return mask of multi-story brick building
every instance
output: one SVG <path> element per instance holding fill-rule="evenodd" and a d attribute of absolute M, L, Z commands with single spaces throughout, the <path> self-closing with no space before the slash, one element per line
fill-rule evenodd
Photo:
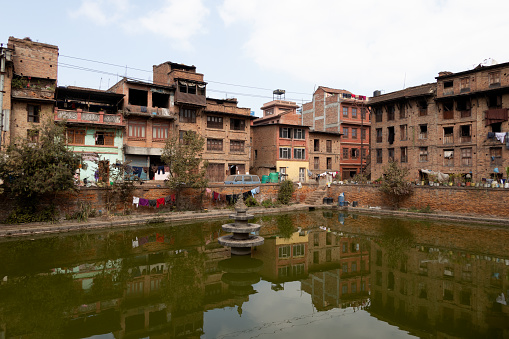
<path fill-rule="evenodd" d="M 309 164 L 308 146 L 309 142 L 309 127 L 300 124 L 300 115 L 295 112 L 298 107 L 294 102 L 281 100 L 274 100 L 263 105 L 262 108 L 264 117 L 254 120 L 252 128 L 253 132 L 253 173 L 260 175 L 267 175 L 271 172 L 279 171 L 283 179 L 287 178 L 293 181 L 305 182 L 308 176 Z"/>
<path fill-rule="evenodd" d="M 480 181 L 484 178 L 502 178 L 505 167 L 509 166 L 509 127 L 508 118 L 509 96 L 509 74 L 509 63 L 488 66 L 479 66 L 471 70 L 456 73 L 446 72 L 440 73 L 435 84 L 427 84 L 375 97 L 370 100 L 370 105 L 375 115 L 374 127 L 372 132 L 373 148 L 372 159 L 374 178 L 381 176 L 383 165 L 392 159 L 405 163 L 410 170 L 410 179 L 419 179 L 420 169 L 428 169 L 451 174 L 458 174 L 473 181 Z"/>
<path fill-rule="evenodd" d="M 364 171 L 369 151 L 370 120 L 366 110 L 366 97 L 353 94 L 349 91 L 336 89 L 321 86 L 313 93 L 313 101 L 303 105 L 301 124 L 309 126 L 312 130 L 317 131 L 333 132 L 342 134 L 340 150 L 340 166 L 339 170 L 343 179 L 347 179 L 352 177 L 356 174 Z"/>
<path fill-rule="evenodd" d="M 4 77 L 4 91 L 3 102 L 4 114 L 2 140 L 2 147 L 20 138 L 28 138 L 34 141 L 38 141 L 38 134 L 36 130 L 44 120 L 53 120 L 54 96 L 56 86 L 58 62 L 58 46 L 30 41 L 30 38 L 20 39 L 10 37 L 8 41 L 8 47 L 7 51 L 11 54 L 10 61 L 7 62 Z"/>
<path fill-rule="evenodd" d="M 255 118 L 250 115 L 250 109 L 237 107 L 237 99 L 229 99 L 225 100 L 206 98 L 206 84 L 203 80 L 203 74 L 197 73 L 195 66 L 191 66 L 169 62 L 166 62 L 153 67 L 153 77 L 154 83 L 175 87 L 175 114 L 179 114 L 175 124 L 175 129 L 182 137 L 186 131 L 193 131 L 198 133 L 206 139 L 206 144 L 203 155 L 203 159 L 209 162 L 206 174 L 211 182 L 223 182 L 226 174 L 245 174 L 249 171 L 251 143 L 250 135 L 251 131 L 250 120 Z"/>
<path fill-rule="evenodd" d="M 56 91 L 55 121 L 66 121 L 67 127 L 66 132 L 67 142 L 72 151 L 82 154 L 82 165 L 80 169 L 80 180 L 92 181 L 96 178 L 108 182 L 110 165 L 123 160 L 123 137 L 125 125 L 121 109 L 121 104 L 124 95 L 115 93 L 92 89 L 76 87 L 58 87 Z"/>
<path fill-rule="evenodd" d="M 431 148 L 436 137 L 436 107 L 434 99 L 436 84 L 426 84 L 399 91 L 373 97 L 369 102 L 372 115 L 371 158 L 371 178 L 376 179 L 382 176 L 384 166 L 391 160 L 399 162 L 410 168 L 410 178 L 418 178 L 419 168 L 430 168 L 427 160 L 430 156 Z"/>
<path fill-rule="evenodd" d="M 140 167 L 144 170 L 139 172 L 140 178 L 144 180 L 163 180 L 168 174 L 157 169 L 164 165 L 160 157 L 166 141 L 174 127 L 176 116 L 174 106 L 175 89 L 171 86 L 159 85 L 145 82 L 129 80 L 124 78 L 108 90 L 112 92 L 124 95 L 123 108 L 124 117 L 127 122 L 124 141 L 124 159 L 136 168 Z"/>
<path fill-rule="evenodd" d="M 12 69 L 12 50 L 6 47 L 0 46 L 0 150 L 2 150 L 3 146 L 7 144 L 5 139 L 10 137 L 7 133 L 9 130 L 9 126 L 11 102 L 11 91 Z"/>
<path fill-rule="evenodd" d="M 341 135 L 340 133 L 310 130 L 309 135 L 309 167 L 313 175 L 321 174 L 325 172 L 340 172 L 340 159 L 341 145 L 340 141 Z"/>

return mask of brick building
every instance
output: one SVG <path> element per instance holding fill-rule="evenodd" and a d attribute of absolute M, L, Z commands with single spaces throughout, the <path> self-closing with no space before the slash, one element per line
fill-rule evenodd
<path fill-rule="evenodd" d="M 210 182 L 223 182 L 227 174 L 245 174 L 249 171 L 251 142 L 250 136 L 251 132 L 250 120 L 255 118 L 250 115 L 250 109 L 237 107 L 237 99 L 226 99 L 226 100 L 206 98 L 206 84 L 203 80 L 203 74 L 195 72 L 197 67 L 168 62 L 153 67 L 153 83 L 175 87 L 175 113 L 177 114 L 174 129 L 182 137 L 186 131 L 193 131 L 198 133 L 206 139 L 206 144 L 203 155 L 203 159 L 209 162 L 207 173 Z"/>
<path fill-rule="evenodd" d="M 320 174 L 326 172 L 340 172 L 340 163 L 341 145 L 340 141 L 341 135 L 340 133 L 310 130 L 309 135 L 309 167 L 313 175 Z"/>
<path fill-rule="evenodd" d="M 56 102 L 54 121 L 66 121 L 67 127 L 66 131 L 67 143 L 73 151 L 81 153 L 82 157 L 82 165 L 80 169 L 80 181 L 86 179 L 90 182 L 94 180 L 97 170 L 97 177 L 105 181 L 109 181 L 109 165 L 123 160 L 123 137 L 125 125 L 121 111 L 122 107 L 123 94 L 115 93 L 92 89 L 69 86 L 70 87 L 58 87 L 55 94 Z"/>
<path fill-rule="evenodd" d="M 342 134 L 339 156 L 340 162 L 339 170 L 343 179 L 348 179 L 361 172 L 365 169 L 369 151 L 370 119 L 368 114 L 366 114 L 366 97 L 353 94 L 349 91 L 336 89 L 321 86 L 313 93 L 313 101 L 303 105 L 301 124 L 309 126 L 312 130 L 317 131 L 340 133 Z"/>
<path fill-rule="evenodd" d="M 372 113 L 371 160 L 371 178 L 376 179 L 382 176 L 384 166 L 391 160 L 396 160 L 410 169 L 410 178 L 418 178 L 419 168 L 429 168 L 429 164 L 421 164 L 421 160 L 425 163 L 432 144 L 436 137 L 436 107 L 434 99 L 437 84 L 427 84 L 370 98 L 369 105 Z"/>
<path fill-rule="evenodd" d="M 7 49 L 3 49 L 5 56 L 1 58 L 6 62 L 4 75 L 3 92 L 3 119 L 2 148 L 18 138 L 28 138 L 34 141 L 38 141 L 38 134 L 35 129 L 40 126 L 43 120 L 53 120 L 54 96 L 56 86 L 58 62 L 58 46 L 35 42 L 28 38 L 20 39 L 9 37 Z M 8 59 L 6 52 L 10 54 Z"/>
<path fill-rule="evenodd" d="M 127 121 L 124 142 L 124 151 L 125 161 L 129 161 L 131 166 L 145 168 L 140 173 L 140 178 L 144 180 L 164 180 L 168 174 L 163 174 L 157 169 L 161 166 L 165 166 L 160 157 L 166 141 L 175 126 L 176 115 L 174 105 L 175 90 L 173 86 L 155 84 L 131 80 L 124 78 L 109 89 L 109 91 L 123 95 L 123 117 Z"/>
<path fill-rule="evenodd" d="M 480 181 L 484 178 L 505 178 L 504 170 L 509 164 L 508 112 L 509 104 L 509 62 L 497 65 L 485 66 L 480 65 L 474 69 L 456 73 L 440 72 L 436 83 L 423 85 L 375 97 L 370 100 L 370 105 L 374 114 L 372 165 L 375 179 L 381 175 L 383 166 L 390 158 L 406 164 L 410 170 L 410 179 L 419 179 L 420 169 L 428 169 L 445 173 L 460 175 L 473 181 Z"/>
<path fill-rule="evenodd" d="M 309 164 L 308 146 L 309 142 L 309 127 L 300 125 L 300 115 L 295 112 L 298 107 L 294 102 L 282 100 L 274 100 L 263 105 L 261 109 L 263 110 L 263 117 L 253 121 L 252 131 L 253 145 L 253 173 L 260 175 L 267 175 L 271 172 L 280 172 L 283 179 L 287 178 L 293 181 L 305 182 L 308 176 Z"/>

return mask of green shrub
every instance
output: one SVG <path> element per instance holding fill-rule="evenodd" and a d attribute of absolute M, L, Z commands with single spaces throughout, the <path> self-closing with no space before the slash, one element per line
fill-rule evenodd
<path fill-rule="evenodd" d="M 260 206 L 259 205 L 258 201 L 253 197 L 252 196 L 248 197 L 245 201 L 245 205 L 248 207 Z"/>
<path fill-rule="evenodd" d="M 281 182 L 279 186 L 279 189 L 277 201 L 282 204 L 286 205 L 291 201 L 293 192 L 294 192 L 294 185 L 292 181 L 290 180 L 286 180 L 282 182 Z"/>
<path fill-rule="evenodd" d="M 267 199 L 262 201 L 261 205 L 266 208 L 270 208 L 274 206 L 271 199 Z"/>
<path fill-rule="evenodd" d="M 13 211 L 10 214 L 2 223 L 9 224 L 17 224 L 35 222 L 55 222 L 58 218 L 58 214 L 54 205 L 51 205 L 36 213 L 33 209 L 25 209 L 21 207 L 18 207 Z"/>

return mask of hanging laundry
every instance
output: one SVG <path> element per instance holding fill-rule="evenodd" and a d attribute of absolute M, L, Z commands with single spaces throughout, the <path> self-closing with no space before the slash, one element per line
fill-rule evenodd
<path fill-rule="evenodd" d="M 134 197 L 133 195 L 133 205 L 136 205 L 137 209 L 138 207 L 140 198 L 138 197 Z"/>
<path fill-rule="evenodd" d="M 156 236 L 155 234 L 151 234 L 148 239 L 149 242 L 155 242 L 156 240 Z"/>
<path fill-rule="evenodd" d="M 504 141 L 506 134 L 507 133 L 503 132 L 497 133 L 499 132 L 495 133 L 495 138 L 501 142 L 502 143 L 504 143 Z"/>
<path fill-rule="evenodd" d="M 254 196 L 256 193 L 256 189 L 252 189 L 251 192 L 252 195 Z"/>
<path fill-rule="evenodd" d="M 164 235 L 162 234 L 157 233 L 156 236 L 156 242 L 164 243 L 165 239 L 164 240 Z"/>
<path fill-rule="evenodd" d="M 139 201 L 139 205 L 142 206 L 147 206 L 148 208 L 149 204 L 149 200 L 148 199 L 140 198 Z"/>
<path fill-rule="evenodd" d="M 132 166 L 133 171 L 133 175 L 137 175 L 138 177 L 139 179 L 142 173 L 143 168 L 141 167 L 136 166 Z"/>
<path fill-rule="evenodd" d="M 165 199 L 164 197 L 162 198 L 158 198 L 156 201 L 156 207 L 158 208 L 163 205 L 165 205 Z"/>
<path fill-rule="evenodd" d="M 171 200 L 173 204 L 176 202 L 176 198 L 175 194 L 172 194 L 171 196 Z"/>
<path fill-rule="evenodd" d="M 220 196 L 219 193 L 215 192 L 213 192 L 213 199 L 215 200 L 219 200 Z"/>
<path fill-rule="evenodd" d="M 260 192 L 260 187 L 256 187 L 255 189 L 257 194 L 261 193 Z"/>
<path fill-rule="evenodd" d="M 150 199 L 149 202 L 149 206 L 152 207 L 156 207 L 157 203 L 157 200 L 155 199 Z"/>
<path fill-rule="evenodd" d="M 165 175 L 165 167 L 163 166 L 158 166 L 157 169 L 157 174 L 160 174 L 161 170 L 163 175 L 164 173 Z"/>
<path fill-rule="evenodd" d="M 167 196 L 163 199 L 165 199 L 165 204 L 167 205 L 171 205 L 172 203 L 171 196 Z"/>
<path fill-rule="evenodd" d="M 140 246 L 148 242 L 148 238 L 146 235 L 145 237 L 141 237 L 139 240 L 139 244 Z"/>
<path fill-rule="evenodd" d="M 132 248 L 137 248 L 139 245 L 138 237 L 136 237 L 136 239 L 132 241 Z"/>

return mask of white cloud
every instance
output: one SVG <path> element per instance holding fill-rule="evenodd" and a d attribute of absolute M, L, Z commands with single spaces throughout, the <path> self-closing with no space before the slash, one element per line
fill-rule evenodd
<path fill-rule="evenodd" d="M 129 9 L 129 0 L 83 0 L 80 7 L 77 10 L 68 12 L 71 18 L 91 21 L 98 25 L 105 26 L 116 22 L 122 18 Z"/>
<path fill-rule="evenodd" d="M 204 5 L 201 0 L 164 0 L 159 8 L 153 4 L 136 7 L 127 0 L 83 0 L 80 7 L 75 11 L 69 11 L 69 15 L 73 18 L 87 19 L 98 25 L 104 26 L 111 25 L 117 25 L 130 34 L 148 33 L 157 36 L 161 36 L 169 39 L 173 42 L 175 47 L 182 49 L 190 49 L 191 45 L 190 41 L 192 37 L 205 31 L 204 26 L 204 22 L 210 11 Z M 144 8 L 151 8 L 152 10 L 146 12 Z"/>
<path fill-rule="evenodd" d="M 162 8 L 152 11 L 138 20 L 141 28 L 155 34 L 169 38 L 181 48 L 186 49 L 191 48 L 190 39 L 197 34 L 204 32 L 204 21 L 210 11 L 203 5 L 202 0 L 188 0 L 184 1 L 178 0 L 167 0 Z"/>
<path fill-rule="evenodd" d="M 489 0 L 480 5 L 478 1 L 468 0 L 417 0 L 413 1 L 401 0 L 362 0 L 354 2 L 331 0 L 311 1 L 291 0 L 274 1 L 266 0 L 224 0 L 218 11 L 226 27 L 233 30 L 236 25 L 246 25 L 249 33 L 243 46 L 245 54 L 251 57 L 264 70 L 281 72 L 298 80 L 339 88 L 351 86 L 353 91 L 362 91 L 369 96 L 372 90 L 378 88 L 391 91 L 401 89 L 406 77 L 406 87 L 433 81 L 439 70 L 463 71 L 489 57 L 502 61 L 509 53 L 509 47 L 502 43 L 500 32 L 509 31 L 509 22 L 496 13 L 506 13 L 509 8 L 509 2 Z"/>

